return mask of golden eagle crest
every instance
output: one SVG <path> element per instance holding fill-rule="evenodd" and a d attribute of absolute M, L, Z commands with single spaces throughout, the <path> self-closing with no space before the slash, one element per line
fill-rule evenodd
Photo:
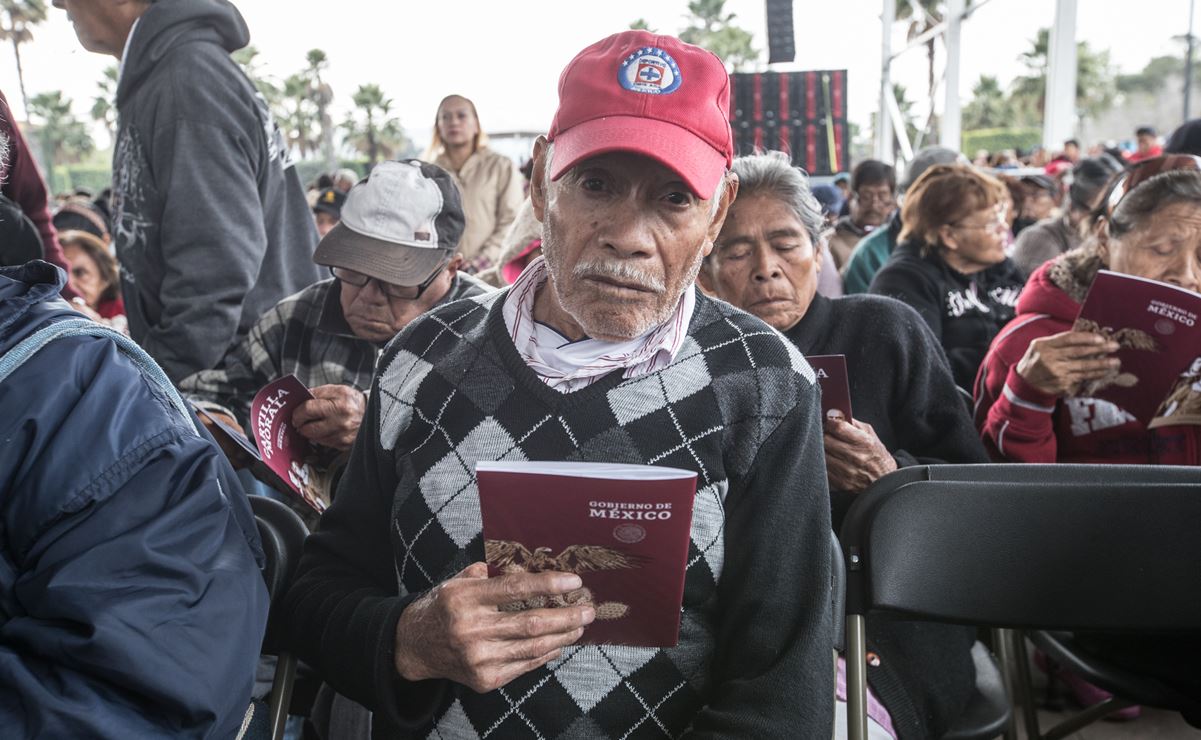
<path fill-rule="evenodd" d="M 587 572 L 637 568 L 646 562 L 646 558 L 599 545 L 572 545 L 565 548 L 556 556 L 549 547 L 538 547 L 531 551 L 519 542 L 506 540 L 485 540 L 485 555 L 487 563 L 504 573 L 556 571 L 580 574 Z M 500 611 L 517 611 L 536 608 L 556 608 L 579 605 L 594 605 L 597 619 L 606 620 L 624 617 L 629 611 L 628 604 L 612 601 L 597 604 L 588 588 L 582 587 L 561 596 L 539 597 L 500 606 Z"/>

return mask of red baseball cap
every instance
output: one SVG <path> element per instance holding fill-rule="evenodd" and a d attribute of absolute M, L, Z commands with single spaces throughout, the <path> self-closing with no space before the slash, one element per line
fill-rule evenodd
<path fill-rule="evenodd" d="M 669 36 L 657 35 L 639 29 L 611 35 L 580 52 L 562 72 L 558 88 L 560 104 L 546 138 L 555 144 L 550 174 L 553 181 L 585 158 L 616 151 L 631 152 L 654 159 L 676 172 L 697 197 L 710 199 L 733 158 L 733 142 L 729 119 L 729 76 L 721 59 L 711 52 Z"/>

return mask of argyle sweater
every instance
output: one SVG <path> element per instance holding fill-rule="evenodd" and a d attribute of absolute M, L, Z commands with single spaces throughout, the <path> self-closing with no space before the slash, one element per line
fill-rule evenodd
<path fill-rule="evenodd" d="M 375 736 L 449 738 L 739 737 L 772 738 L 829 737 L 832 726 L 832 635 L 829 582 L 829 515 L 818 397 L 811 369 L 794 347 L 760 320 L 701 295 L 677 359 L 660 371 L 624 380 L 619 370 L 587 387 L 564 395 L 544 385 L 519 357 L 500 314 L 504 292 L 448 304 L 415 321 L 386 350 L 357 442 L 337 497 L 305 549 L 298 577 L 284 601 L 293 649 L 341 693 L 375 710 Z M 568 647 L 561 658 L 484 695 L 448 681 L 405 682 L 394 668 L 395 631 L 401 612 L 413 599 L 483 556 L 475 462 L 523 459 L 640 463 L 692 469 L 698 474 L 678 647 L 664 649 L 599 646 Z"/>

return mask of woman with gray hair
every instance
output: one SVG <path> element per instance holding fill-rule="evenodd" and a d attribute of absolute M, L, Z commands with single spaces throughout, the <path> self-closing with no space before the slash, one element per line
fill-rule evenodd
<path fill-rule="evenodd" d="M 818 203 L 810 192 L 807 177 L 780 152 L 735 159 L 732 170 L 738 175 L 740 192 L 698 277 L 705 290 L 762 319 L 790 339 L 806 355 L 846 355 L 853 419 L 826 418 L 824 433 L 825 460 L 836 532 L 854 495 L 888 472 L 904 466 L 938 462 L 973 463 L 987 460 L 952 378 L 950 368 L 934 336 L 917 313 L 897 300 L 861 294 L 832 300 L 816 292 L 828 231 Z M 963 627 L 868 622 L 869 648 L 888 658 L 867 669 L 870 690 L 885 703 L 869 703 L 874 721 L 900 737 L 939 737 L 958 716 L 974 688 L 974 670 L 970 655 L 974 632 Z"/>

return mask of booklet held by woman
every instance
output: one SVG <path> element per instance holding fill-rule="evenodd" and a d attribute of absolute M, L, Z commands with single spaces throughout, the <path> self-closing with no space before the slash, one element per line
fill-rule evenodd
<path fill-rule="evenodd" d="M 1121 367 L 1104 378 L 1085 384 L 1075 395 L 1109 400 L 1151 428 L 1180 424 L 1201 424 L 1201 294 L 1169 284 L 1101 269 L 1097 274 L 1074 325 L 1074 330 L 1095 332 L 1121 345 L 1115 354 L 1121 360 Z"/>
<path fill-rule="evenodd" d="M 592 463 L 512 461 L 508 462 L 478 462 L 476 468 L 486 558 L 491 576 L 522 572 L 558 571 L 579 574 L 584 587 L 558 598 L 529 600 L 501 607 L 507 611 L 586 604 L 594 605 L 597 617 L 585 630 L 579 644 L 614 644 L 666 648 L 677 644 L 696 484 L 696 472 L 656 466 Z"/>

